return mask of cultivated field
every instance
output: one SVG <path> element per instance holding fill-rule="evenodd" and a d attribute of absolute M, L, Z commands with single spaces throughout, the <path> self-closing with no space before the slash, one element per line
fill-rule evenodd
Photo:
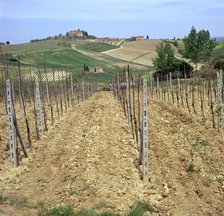
<path fill-rule="evenodd" d="M 139 201 L 144 201 L 153 206 L 153 215 L 202 215 L 212 215 L 219 216 L 224 212 L 223 205 L 224 180 L 223 157 L 223 136 L 215 130 L 202 124 L 190 114 L 183 110 L 179 110 L 174 106 L 154 99 L 149 102 L 149 140 L 150 144 L 149 163 L 149 173 L 150 181 L 144 184 L 140 179 L 138 164 L 138 145 L 132 138 L 131 131 L 121 108 L 110 92 L 98 92 L 90 100 L 82 103 L 72 110 L 69 115 L 65 116 L 38 141 L 33 142 L 33 152 L 28 159 L 23 159 L 21 164 L 18 168 L 14 168 L 8 162 L 1 166 L 0 174 L 1 178 L 0 184 L 3 200 L 0 204 L 0 213 L 19 216 L 28 215 L 37 215 L 38 210 L 48 207 L 65 204 L 71 204 L 75 209 L 90 208 L 98 212 L 107 211 L 117 212 L 123 215 Z M 193 172 L 188 172 L 188 166 L 191 160 L 193 146 L 195 168 Z"/>
<path fill-rule="evenodd" d="M 136 63 L 148 66 L 152 66 L 152 58 L 156 56 L 156 51 L 155 53 L 156 46 L 160 44 L 163 41 L 159 40 L 145 40 L 141 41 L 135 41 L 125 42 L 122 46 L 122 48 L 118 49 L 110 50 L 103 53 L 105 54 L 112 57 L 124 60 L 129 62 Z M 175 47 L 174 46 L 176 56 L 180 56 L 180 55 Z"/>
<path fill-rule="evenodd" d="M 22 48 L 27 50 L 21 54 L 21 62 L 27 66 L 22 66 L 15 61 L 1 67 L 0 80 L 0 215 L 9 216 L 52 216 L 48 209 L 55 209 L 61 213 L 60 206 L 68 206 L 76 211 L 87 209 L 86 213 L 70 214 L 77 216 L 147 216 L 183 216 L 187 215 L 198 216 L 222 216 L 224 212 L 224 144 L 223 125 L 220 129 L 220 118 L 224 113 L 223 99 L 224 88 L 220 86 L 223 81 L 217 82 L 215 75 L 211 78 L 180 79 L 170 74 L 165 81 L 148 79 L 148 85 L 143 85 L 143 73 L 130 73 L 136 69 L 150 69 L 151 58 L 155 56 L 155 49 L 161 40 L 145 40 L 124 43 L 120 48 L 101 53 L 90 50 L 80 50 L 75 46 L 71 48 L 60 47 L 55 43 L 51 47 L 32 50 L 29 44 Z M 18 147 L 15 153 L 18 157 L 19 167 L 10 163 L 9 128 L 6 106 L 6 77 L 11 80 L 12 111 L 17 115 L 12 116 L 14 127 L 21 131 L 13 131 L 16 136 L 15 142 Z M 95 66 L 101 66 L 109 70 L 101 75 L 85 75 L 81 69 L 84 63 Z M 111 82 L 112 91 L 102 91 L 96 81 Z M 128 213 L 139 203 L 145 203 L 136 213 Z M 17 51 L 9 50 L 9 58 L 15 58 L 19 48 L 16 47 Z M 128 63 L 132 66 L 125 68 L 115 69 L 114 65 L 124 65 Z M 28 157 L 26 157 L 21 142 L 27 147 Z M 92 41 L 95 49 L 102 45 Z M 144 104 L 143 96 L 147 93 L 147 100 Z M 220 46 L 215 50 L 219 52 L 224 48 Z M 25 64 L 36 65 L 29 67 Z M 21 134 L 23 140 L 18 139 Z M 148 107 L 143 110 L 144 105 Z"/>

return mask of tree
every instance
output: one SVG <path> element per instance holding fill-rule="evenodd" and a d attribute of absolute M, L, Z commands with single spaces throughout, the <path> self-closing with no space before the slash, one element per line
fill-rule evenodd
<path fill-rule="evenodd" d="M 147 40 L 149 40 L 149 36 L 147 34 L 146 39 Z"/>
<path fill-rule="evenodd" d="M 8 41 L 5 42 L 7 43 L 5 44 L 10 45 L 10 42 Z"/>
<path fill-rule="evenodd" d="M 183 38 L 184 48 L 182 52 L 183 57 L 189 59 L 194 63 L 196 67 L 196 72 L 198 63 L 207 61 L 211 55 L 212 50 L 215 48 L 216 44 L 216 42 L 215 41 L 210 39 L 210 35 L 209 31 L 201 30 L 198 33 L 194 27 L 192 27 L 190 32 L 187 37 Z"/>
<path fill-rule="evenodd" d="M 167 73 L 171 71 L 175 60 L 174 53 L 174 51 L 169 43 L 159 43 L 161 44 L 157 45 L 156 50 L 157 55 L 156 57 L 152 59 L 153 63 L 156 68 L 157 71 L 161 71 L 163 75 L 163 76 Z"/>

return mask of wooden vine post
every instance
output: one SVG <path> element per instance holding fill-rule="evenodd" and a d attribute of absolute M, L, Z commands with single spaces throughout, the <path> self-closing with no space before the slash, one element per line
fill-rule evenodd
<path fill-rule="evenodd" d="M 221 72 L 217 72 L 217 104 L 218 120 L 218 130 L 219 132 L 222 128 L 222 70 L 219 71 Z"/>
<path fill-rule="evenodd" d="M 121 99 L 120 94 L 120 75 L 118 71 L 117 76 L 117 81 L 116 79 L 117 85 L 116 84 L 117 90 L 117 94 L 118 98 L 117 96 L 118 103 Z"/>
<path fill-rule="evenodd" d="M 11 162 L 17 166 L 18 166 L 18 162 L 17 147 L 15 136 L 14 116 L 13 111 L 12 97 L 11 88 L 10 80 L 8 79 L 7 78 L 6 84 L 7 102 L 7 111 L 8 115 L 9 129 L 9 136 L 10 150 L 10 154 Z"/>
<path fill-rule="evenodd" d="M 147 97 L 147 81 L 145 78 L 143 81 L 143 108 L 142 125 L 142 149 L 143 169 L 143 180 L 144 182 L 148 181 L 148 120 L 147 122 L 148 117 L 147 112 L 148 112 L 147 107 L 147 102 L 148 104 Z"/>
<path fill-rule="evenodd" d="M 74 106 L 74 89 L 73 76 L 71 72 L 71 81 L 70 85 L 71 89 L 71 106 Z"/>
<path fill-rule="evenodd" d="M 126 73 L 126 92 L 127 106 L 128 120 L 129 127 L 131 127 L 131 119 L 130 106 L 130 102 L 129 87 L 129 83 L 130 85 L 129 80 L 129 74 L 127 70 Z"/>
<path fill-rule="evenodd" d="M 41 98 L 40 94 L 39 81 L 37 76 L 35 79 L 35 95 L 37 115 L 38 129 L 39 133 L 43 133 L 43 126 L 42 111 Z"/>

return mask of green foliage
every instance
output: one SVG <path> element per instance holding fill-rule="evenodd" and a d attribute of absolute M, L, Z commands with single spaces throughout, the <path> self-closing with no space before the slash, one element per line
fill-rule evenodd
<path fill-rule="evenodd" d="M 196 137 L 196 142 L 191 145 L 190 154 L 191 159 L 187 169 L 187 171 L 191 171 L 190 172 L 194 171 L 194 167 L 195 167 L 194 161 L 195 157 L 199 156 L 202 157 L 205 155 L 206 155 L 206 148 L 209 144 L 209 141 L 204 139 L 199 138 L 201 137 Z"/>
<path fill-rule="evenodd" d="M 176 128 L 172 128 L 171 131 L 172 134 L 174 134 L 178 133 L 178 129 Z"/>
<path fill-rule="evenodd" d="M 150 211 L 148 212 L 153 212 L 154 210 L 154 209 L 151 205 L 146 203 L 141 202 L 137 204 L 135 208 L 131 210 L 128 214 L 128 216 L 143 216 L 145 212 Z"/>
<path fill-rule="evenodd" d="M 99 215 L 101 216 L 119 216 L 119 214 L 109 212 L 105 212 L 101 214 Z"/>
<path fill-rule="evenodd" d="M 177 40 L 175 40 L 174 39 L 173 44 L 176 48 L 178 45 L 178 44 Z"/>
<path fill-rule="evenodd" d="M 151 60 L 153 60 L 153 63 L 157 71 L 162 71 L 169 72 L 172 68 L 175 59 L 174 55 L 174 51 L 169 43 L 162 43 L 156 47 L 156 50 L 157 56 Z"/>
<path fill-rule="evenodd" d="M 76 213 L 75 212 L 75 216 L 97 216 L 97 214 L 94 210 L 90 209 L 85 209 L 80 211 Z"/>
<path fill-rule="evenodd" d="M 212 56 L 217 57 L 224 57 L 224 42 L 220 42 L 213 51 L 212 54 Z"/>
<path fill-rule="evenodd" d="M 194 170 L 194 165 L 192 161 L 191 161 L 188 166 L 187 169 L 188 172 L 193 172 Z"/>
<path fill-rule="evenodd" d="M 108 208 L 112 208 L 110 209 L 115 208 L 115 206 L 110 204 L 111 203 L 109 203 L 105 201 L 102 201 L 94 205 L 94 208 L 97 209 Z"/>
<path fill-rule="evenodd" d="M 72 207 L 68 205 L 64 205 L 66 206 L 60 206 L 49 209 L 43 209 L 43 210 L 39 212 L 39 216 L 76 216 L 76 215 Z"/>
<path fill-rule="evenodd" d="M 214 69 L 220 69 L 224 70 L 224 60 L 220 60 L 216 62 L 214 66 Z"/>
<path fill-rule="evenodd" d="M 40 210 L 38 215 L 41 216 L 118 216 L 120 215 L 115 213 L 109 212 L 104 212 L 100 214 L 97 214 L 95 210 L 91 209 L 85 209 L 78 211 L 74 211 L 72 207 L 73 206 L 66 205 L 64 206 L 60 206 L 49 209 L 40 209 Z"/>
<path fill-rule="evenodd" d="M 1 203 L 7 200 L 7 197 L 0 193 L 0 203 Z"/>
<path fill-rule="evenodd" d="M 176 78 L 178 74 L 179 78 L 184 78 L 186 73 L 186 75 L 188 79 L 191 75 L 192 70 L 193 72 L 193 68 L 190 64 L 183 60 L 175 58 L 171 67 L 172 75 Z M 156 71 L 153 75 L 154 79 L 156 79 L 158 75 L 160 79 L 161 80 L 165 80 L 167 79 L 166 75 L 171 71 Z"/>
<path fill-rule="evenodd" d="M 82 68 L 84 63 L 88 62 L 88 65 L 93 67 L 96 66 L 105 67 L 109 66 L 105 62 L 99 61 L 91 57 L 84 55 L 80 53 L 75 50 L 68 48 L 60 48 L 58 49 L 52 49 L 38 50 L 26 52 L 21 52 L 20 55 L 20 61 L 22 65 L 40 65 L 38 66 L 45 65 L 46 67 L 50 67 L 71 68 Z M 8 59 L 15 59 L 15 56 L 17 56 L 17 53 L 11 52 L 8 55 Z"/>
<path fill-rule="evenodd" d="M 88 50 L 88 51 L 101 52 L 107 51 L 113 49 L 119 48 L 120 47 L 111 44 L 105 43 L 95 42 L 97 43 L 91 43 L 79 45 L 78 48 Z"/>
<path fill-rule="evenodd" d="M 190 59 L 196 66 L 199 62 L 203 62 L 206 61 L 211 55 L 212 51 L 215 47 L 217 45 L 215 41 L 210 39 L 210 35 L 209 31 L 201 30 L 198 33 L 194 27 L 192 27 L 190 32 L 187 37 L 186 36 L 183 40 L 184 45 L 184 49 L 182 50 L 182 54 L 184 58 Z"/>

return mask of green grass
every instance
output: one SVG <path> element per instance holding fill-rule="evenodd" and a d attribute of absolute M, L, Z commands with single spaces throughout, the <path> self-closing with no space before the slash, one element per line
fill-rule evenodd
<path fill-rule="evenodd" d="M 212 56 L 215 57 L 219 57 L 223 56 L 224 58 L 224 42 L 222 42 L 218 44 L 212 53 Z"/>
<path fill-rule="evenodd" d="M 59 68 L 66 69 L 70 72 L 74 72 L 74 77 L 78 79 L 84 77 L 88 79 L 94 80 L 105 83 L 112 79 L 116 67 L 111 64 L 101 61 L 95 59 L 86 55 L 82 54 L 77 51 L 70 48 L 55 48 L 53 49 L 47 49 L 28 51 L 20 52 L 20 59 L 21 65 L 25 67 L 29 65 L 36 66 L 43 68 L 44 64 L 48 71 L 51 68 Z M 83 67 L 84 63 L 90 67 L 102 67 L 105 72 L 102 74 L 95 74 L 83 73 Z M 15 68 L 9 71 L 18 71 L 18 62 L 14 61 L 9 61 L 9 65 Z M 18 53 L 16 52 L 8 52 L 8 59 L 17 59 Z M 30 70 L 22 70 L 23 73 Z"/>
<path fill-rule="evenodd" d="M 113 49 L 119 48 L 119 46 L 114 45 L 106 43 L 98 42 L 96 43 L 90 43 L 79 45 L 78 48 L 90 51 L 98 52 L 102 52 L 107 51 Z"/>
<path fill-rule="evenodd" d="M 82 54 L 72 49 L 68 48 L 59 48 L 57 49 L 52 49 L 40 50 L 36 51 L 22 52 L 20 55 L 20 60 L 22 64 L 29 64 L 33 65 L 40 64 L 44 65 L 44 61 L 46 67 L 60 67 L 65 68 L 63 67 L 76 68 L 82 68 L 84 64 L 86 64 L 93 67 L 96 66 L 107 67 L 108 64 L 105 63 L 101 61 L 95 60 L 95 59 L 88 56 Z M 12 56 L 16 57 L 16 53 L 12 53 Z"/>
<path fill-rule="evenodd" d="M 49 49 L 62 48 L 67 47 L 71 48 L 71 44 L 81 45 L 82 44 L 88 43 L 88 41 L 84 39 L 65 38 L 61 38 L 59 39 L 55 39 L 40 41 L 30 43 L 26 43 L 14 45 L 6 45 L 2 46 L 4 52 L 16 52 L 33 51 Z"/>
<path fill-rule="evenodd" d="M 40 209 L 39 214 L 37 215 L 42 216 L 119 216 L 119 214 L 107 211 L 107 212 L 98 213 L 93 209 L 84 209 L 79 211 L 75 211 L 72 206 L 68 205 L 64 205 L 55 207 L 49 209 L 45 208 Z M 147 212 L 153 212 L 154 210 L 154 208 L 150 205 L 146 203 L 140 202 L 129 212 L 125 215 L 130 216 L 145 216 L 143 215 Z"/>
<path fill-rule="evenodd" d="M 109 58 L 104 61 L 95 59 L 95 58 L 81 53 L 69 47 L 71 44 L 75 44 L 77 46 L 89 47 L 94 50 L 99 52 L 118 47 L 110 44 L 99 42 L 95 42 L 91 43 L 87 40 L 81 39 L 76 39 L 62 38 L 60 39 L 56 39 L 23 44 L 13 45 L 7 45 L 3 46 L 3 53 L 7 52 L 8 58 L 9 59 L 8 63 L 11 71 L 16 74 L 18 71 L 18 62 L 16 61 L 19 54 L 21 65 L 25 67 L 29 65 L 36 66 L 43 69 L 44 64 L 48 71 L 52 68 L 61 69 L 66 69 L 70 72 L 73 72 L 75 78 L 79 79 L 84 77 L 84 78 L 93 80 L 97 81 L 101 83 L 106 83 L 110 82 L 113 77 L 116 70 L 115 64 L 121 63 L 115 59 L 111 59 Z M 93 74 L 83 73 L 83 67 L 84 63 L 90 67 L 102 67 L 105 72 L 102 74 Z M 141 74 L 148 74 L 149 68 L 148 68 L 143 71 L 141 68 Z M 134 74 L 139 73 L 139 69 L 135 70 L 134 68 L 131 68 Z M 21 71 L 23 73 L 29 72 L 29 68 Z"/>
<path fill-rule="evenodd" d="M 154 209 L 150 204 L 142 202 L 141 202 L 137 204 L 134 209 L 133 209 L 129 212 L 127 216 L 145 216 L 143 215 L 147 212 L 153 212 L 154 210 Z"/>
<path fill-rule="evenodd" d="M 37 215 L 42 216 L 74 216 L 76 215 L 74 211 L 72 206 L 68 205 L 64 205 L 66 206 L 60 206 L 49 209 L 43 209 L 39 210 L 39 214 Z"/>

